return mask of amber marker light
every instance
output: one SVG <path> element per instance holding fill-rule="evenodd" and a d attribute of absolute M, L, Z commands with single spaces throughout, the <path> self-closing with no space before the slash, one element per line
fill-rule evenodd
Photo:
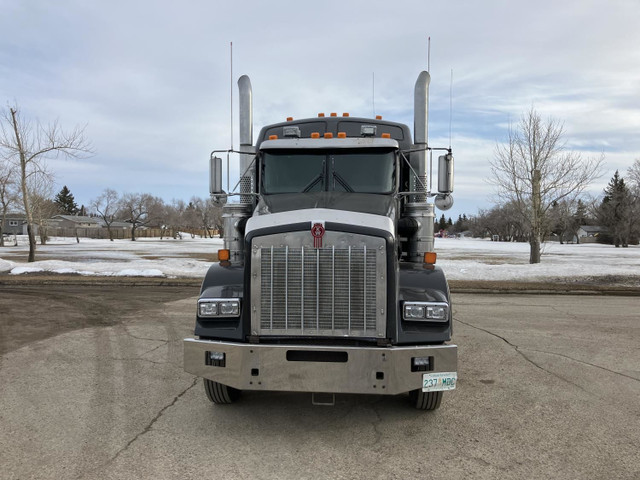
<path fill-rule="evenodd" d="M 437 255 L 435 252 L 425 252 L 424 255 L 424 263 L 432 265 L 436 263 Z"/>
<path fill-rule="evenodd" d="M 323 113 L 318 113 L 318 117 L 320 118 L 324 118 L 325 116 L 325 114 Z"/>
<path fill-rule="evenodd" d="M 381 137 L 386 139 L 390 139 L 391 137 L 389 133 L 383 133 L 381 136 Z"/>
<path fill-rule="evenodd" d="M 329 115 L 332 117 L 337 117 L 337 113 L 335 112 L 333 112 Z"/>
<path fill-rule="evenodd" d="M 269 140 L 276 140 L 278 139 L 278 135 L 269 135 Z"/>
<path fill-rule="evenodd" d="M 320 138 L 320 136 L 319 132 L 312 132 L 311 134 L 311 138 L 318 139 Z"/>
<path fill-rule="evenodd" d="M 337 137 L 338 138 L 347 138 L 346 132 L 338 132 Z"/>
<path fill-rule="evenodd" d="M 376 118 L 378 120 L 382 120 L 382 116 L 380 115 L 376 115 L 375 119 Z"/>
<path fill-rule="evenodd" d="M 221 249 L 219 250 L 218 251 L 218 260 L 222 262 L 225 261 L 229 261 L 230 257 L 230 251 L 227 249 Z"/>
<path fill-rule="evenodd" d="M 348 117 L 351 115 L 347 112 L 345 112 L 341 115 L 344 117 Z"/>
<path fill-rule="evenodd" d="M 289 122 L 293 121 L 293 117 L 288 117 L 287 116 L 286 121 Z"/>
<path fill-rule="evenodd" d="M 324 133 L 324 138 L 327 139 L 332 139 L 333 137 L 333 133 L 329 132 L 325 132 L 327 133 Z"/>

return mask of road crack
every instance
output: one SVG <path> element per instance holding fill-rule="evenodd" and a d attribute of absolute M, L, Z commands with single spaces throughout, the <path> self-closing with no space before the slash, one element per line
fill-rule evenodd
<path fill-rule="evenodd" d="M 557 356 L 585 365 L 600 369 L 613 374 L 619 375 L 632 380 L 640 382 L 640 379 L 614 370 L 609 369 L 605 367 L 574 358 L 563 354 L 552 352 L 523 347 L 521 347 L 522 349 L 534 352 L 556 356 Z"/>
<path fill-rule="evenodd" d="M 491 331 L 463 321 L 458 319 L 454 318 L 455 321 L 467 326 L 484 332 L 501 340 L 511 347 L 523 358 L 529 363 L 542 371 L 574 386 L 585 393 L 592 395 L 591 393 L 572 381 L 562 376 L 543 367 L 534 361 L 522 351 L 519 346 L 512 343 L 504 337 Z"/>
<path fill-rule="evenodd" d="M 144 429 L 137 434 L 123 447 L 119 450 L 106 462 L 102 465 L 94 469 L 87 473 L 84 473 L 75 478 L 79 479 L 84 477 L 87 475 L 106 468 L 117 460 L 118 457 L 125 452 L 140 438 L 149 432 L 153 426 L 162 416 L 166 411 L 177 403 L 180 398 L 181 398 L 198 383 L 199 379 L 197 376 L 190 385 L 177 395 L 174 398 L 169 404 L 165 405 L 145 427 Z"/>

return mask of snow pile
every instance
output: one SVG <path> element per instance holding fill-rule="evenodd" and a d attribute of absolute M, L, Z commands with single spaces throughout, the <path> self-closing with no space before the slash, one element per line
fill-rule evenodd
<path fill-rule="evenodd" d="M 15 275 L 34 273 L 73 274 L 88 276 L 108 276 L 181 277 L 202 278 L 216 257 L 217 250 L 222 247 L 221 239 L 192 238 L 186 234 L 182 239 L 148 239 L 107 241 L 83 239 L 78 243 L 73 239 L 55 238 L 44 246 L 38 245 L 36 255 L 38 261 L 26 264 L 27 250 L 21 239 L 19 246 L 0 248 L 0 273 Z M 527 243 L 509 243 L 475 239 L 437 239 L 435 244 L 438 255 L 437 264 L 443 268 L 450 280 L 540 281 L 562 279 L 566 281 L 579 281 L 621 279 L 627 284 L 640 285 L 640 247 L 634 246 L 625 249 L 599 244 L 562 245 L 555 243 L 545 243 L 541 264 L 528 265 L 529 247 Z"/>

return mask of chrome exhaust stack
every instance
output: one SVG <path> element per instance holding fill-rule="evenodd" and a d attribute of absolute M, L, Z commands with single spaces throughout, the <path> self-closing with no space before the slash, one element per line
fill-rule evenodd
<path fill-rule="evenodd" d="M 255 167 L 252 163 L 255 157 L 255 149 L 253 145 L 253 128 L 252 89 L 250 79 L 246 74 L 238 79 L 239 97 L 239 121 L 240 155 L 239 168 L 240 182 L 240 203 L 227 203 L 223 208 L 224 240 L 224 248 L 229 250 L 231 263 L 241 264 L 244 262 L 244 234 L 246 222 L 252 213 L 255 189 Z"/>
<path fill-rule="evenodd" d="M 427 159 L 428 137 L 428 98 L 429 92 L 430 76 L 428 72 L 422 71 L 419 75 L 414 88 L 414 140 L 415 148 L 421 150 L 411 153 L 411 164 L 413 171 L 410 178 L 410 187 L 412 192 L 425 192 L 425 195 L 413 195 L 410 202 L 425 202 L 427 191 Z"/>
<path fill-rule="evenodd" d="M 239 95 L 239 124 L 240 128 L 239 135 L 241 152 L 254 152 L 253 141 L 253 119 L 252 96 L 252 89 L 250 80 L 247 75 L 243 75 L 238 79 Z M 241 153 L 239 166 L 240 168 L 240 194 L 251 194 L 255 192 L 255 166 L 251 165 L 255 155 L 251 153 Z M 253 204 L 253 199 L 252 195 L 241 195 L 240 200 L 240 204 Z"/>
<path fill-rule="evenodd" d="M 411 169 L 409 186 L 411 192 L 419 192 L 409 196 L 409 202 L 404 206 L 403 216 L 412 220 L 415 225 L 414 232 L 408 238 L 406 260 L 411 262 L 422 263 L 426 252 L 432 252 L 434 248 L 434 205 L 426 202 L 429 194 L 427 170 L 428 130 L 428 100 L 430 77 L 428 72 L 422 71 L 419 75 L 414 88 L 414 143 L 410 157 Z"/>

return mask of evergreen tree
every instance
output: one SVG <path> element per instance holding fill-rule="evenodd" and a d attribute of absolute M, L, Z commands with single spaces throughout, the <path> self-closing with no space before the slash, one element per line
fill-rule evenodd
<path fill-rule="evenodd" d="M 623 179 L 617 170 L 604 191 L 604 197 L 598 211 L 598 218 L 602 226 L 607 227 L 613 238 L 614 245 L 617 247 L 621 246 L 627 247 L 630 239 L 632 222 L 631 214 L 632 204 L 632 196 Z"/>
<path fill-rule="evenodd" d="M 61 214 L 72 215 L 76 215 L 78 212 L 78 207 L 76 203 L 73 195 L 65 184 L 61 190 L 55 197 L 54 202 L 57 206 Z"/>
<path fill-rule="evenodd" d="M 587 225 L 588 219 L 587 207 L 583 201 L 579 199 L 577 204 L 575 213 L 574 214 L 574 218 L 576 226 L 579 227 L 583 225 Z"/>
<path fill-rule="evenodd" d="M 438 228 L 440 230 L 446 230 L 447 228 L 447 222 L 443 213 L 439 221 Z"/>

